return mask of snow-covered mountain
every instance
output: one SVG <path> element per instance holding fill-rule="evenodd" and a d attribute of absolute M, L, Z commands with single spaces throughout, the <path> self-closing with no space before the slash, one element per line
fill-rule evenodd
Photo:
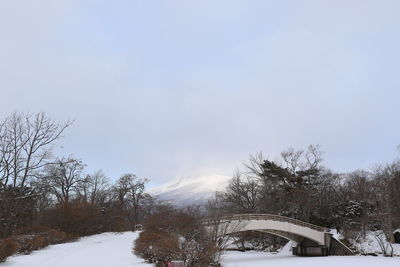
<path fill-rule="evenodd" d="M 174 205 L 179 206 L 194 204 L 199 204 L 205 201 L 209 198 L 213 196 L 216 191 L 223 191 L 228 184 L 231 177 L 220 175 L 213 174 L 197 177 L 185 177 L 172 181 L 160 186 L 152 188 L 147 192 L 156 197 L 160 200 L 170 202 Z"/>

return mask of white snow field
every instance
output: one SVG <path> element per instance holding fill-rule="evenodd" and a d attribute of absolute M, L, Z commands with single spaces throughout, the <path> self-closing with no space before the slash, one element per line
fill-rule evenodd
<path fill-rule="evenodd" d="M 384 267 L 400 267 L 400 257 L 389 258 L 385 257 L 361 256 L 339 256 L 317 257 L 301 257 L 277 254 L 275 255 L 263 252 L 234 252 L 232 251 L 227 253 L 223 256 L 222 263 L 224 267 L 262 267 L 266 266 L 281 267 L 311 267 L 315 266 L 331 267 Z"/>
<path fill-rule="evenodd" d="M 230 251 L 223 255 L 222 260 L 223 267 L 255 267 L 270 266 L 279 267 L 283 266 L 310 267 L 316 266 L 331 267 L 380 267 L 378 266 L 385 267 L 400 266 L 400 257 L 394 257 L 392 258 L 380 256 L 376 257 L 372 256 L 339 256 L 317 257 L 301 257 L 293 256 L 291 250 L 292 242 L 288 242 L 280 251 L 279 254 L 275 254 L 263 252 L 249 251 L 245 252 L 245 253 L 237 251 Z M 400 254 L 400 244 L 393 244 L 396 256 Z M 373 250 L 372 248 L 367 252 L 380 252 L 376 245 Z M 336 230 L 332 229 L 332 233 L 337 237 Z"/>
<path fill-rule="evenodd" d="M 138 233 L 126 232 L 122 234 L 106 233 L 83 238 L 75 242 L 50 246 L 44 249 L 34 252 L 30 255 L 23 255 L 11 257 L 4 263 L 0 263 L 0 267 L 149 267 L 154 265 L 144 263 L 143 259 L 137 257 L 131 253 L 133 241 L 137 238 Z M 228 252 L 223 256 L 222 263 L 224 267 L 257 267 L 272 266 L 276 267 L 285 266 L 308 267 L 312 266 L 335 267 L 357 266 L 368 267 L 380 266 L 389 267 L 400 267 L 400 257 L 391 258 L 366 256 L 345 256 L 341 257 L 337 256 L 323 257 L 298 257 L 290 255 L 290 246 L 289 244 L 283 248 L 279 254 L 274 254 L 263 252 L 255 252 L 249 251 L 244 253 L 234 251 Z"/>
<path fill-rule="evenodd" d="M 136 267 L 134 266 L 142 267 L 153 266 L 145 263 L 143 259 L 137 257 L 131 253 L 133 242 L 139 234 L 131 232 L 126 232 L 121 234 L 111 233 L 105 233 L 88 237 L 82 238 L 76 242 L 54 245 L 48 247 L 42 250 L 36 251 L 29 255 L 24 255 L 11 257 L 4 263 L 0 263 L 0 267 Z"/>

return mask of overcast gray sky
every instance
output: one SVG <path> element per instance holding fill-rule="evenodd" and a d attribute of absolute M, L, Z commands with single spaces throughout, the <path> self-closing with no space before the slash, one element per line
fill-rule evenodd
<path fill-rule="evenodd" d="M 325 152 L 325 164 L 338 171 L 369 167 L 372 163 L 390 161 L 396 157 L 396 147 L 400 142 L 400 0 L 291 1 L 179 0 L 158 1 L 42 0 L 1 0 L 0 8 L 0 116 L 4 117 L 14 111 L 42 111 L 60 121 L 70 118 L 77 120 L 60 143 L 56 153 L 67 155 L 72 154 L 86 162 L 89 171 L 102 168 L 112 179 L 128 171 L 151 179 L 154 185 L 178 177 L 213 173 L 231 175 L 250 154 L 261 150 L 272 159 L 288 147 L 302 148 L 310 144 L 320 144 Z"/>

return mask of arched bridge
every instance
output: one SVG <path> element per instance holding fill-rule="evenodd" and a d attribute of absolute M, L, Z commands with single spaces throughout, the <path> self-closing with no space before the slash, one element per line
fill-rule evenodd
<path fill-rule="evenodd" d="M 322 227 L 295 219 L 283 216 L 268 214 L 239 214 L 235 215 L 224 216 L 217 218 L 204 220 L 204 224 L 209 228 L 213 227 L 218 231 L 217 234 L 221 236 L 247 231 L 258 231 L 273 234 L 295 242 L 297 246 L 293 248 L 293 254 L 304 256 L 341 255 L 348 255 L 354 253 L 338 240 L 334 239 L 330 233 L 330 229 Z"/>

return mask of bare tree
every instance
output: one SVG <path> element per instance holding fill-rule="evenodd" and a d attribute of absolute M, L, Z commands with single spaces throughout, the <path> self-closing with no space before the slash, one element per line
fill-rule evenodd
<path fill-rule="evenodd" d="M 264 171 L 262 167 L 263 162 L 266 160 L 264 157 L 262 152 L 258 152 L 258 153 L 249 156 L 249 158 L 248 162 L 244 164 L 244 165 L 246 169 L 245 175 L 246 174 L 251 177 L 258 178 L 263 177 Z"/>
<path fill-rule="evenodd" d="M 302 150 L 296 150 L 293 148 L 289 148 L 281 153 L 281 156 L 285 163 L 286 164 L 286 168 L 290 169 L 291 172 L 294 173 L 300 168 L 302 167 L 301 164 L 301 159 L 304 153 L 304 151 Z"/>
<path fill-rule="evenodd" d="M 126 212 L 131 226 L 132 228 L 137 223 L 139 218 L 140 206 L 147 195 L 144 191 L 145 185 L 148 181 L 148 179 L 139 179 L 136 175 L 132 174 L 125 174 L 119 179 L 114 187 L 115 194 L 119 207 L 121 213 Z"/>
<path fill-rule="evenodd" d="M 206 208 L 207 218 L 203 219 L 203 224 L 206 230 L 206 237 L 210 245 L 210 251 L 213 252 L 209 254 L 213 256 L 213 262 L 219 262 L 220 258 L 229 245 L 232 238 L 231 234 L 234 233 L 239 232 L 242 227 L 244 226 L 244 222 L 239 221 L 235 221 L 225 220 L 226 211 L 222 201 L 217 193 L 214 198 L 209 199 L 206 204 Z"/>
<path fill-rule="evenodd" d="M 375 189 L 376 189 L 378 205 L 381 211 L 376 214 L 379 218 L 379 223 L 381 229 L 385 235 L 386 239 L 390 244 L 391 251 L 390 255 L 393 256 L 393 248 L 391 245 L 394 241 L 393 231 L 396 220 L 396 216 L 399 209 L 397 201 L 399 198 L 397 194 L 395 194 L 399 191 L 394 191 L 399 184 L 400 174 L 400 160 L 393 163 L 386 165 L 380 165 L 375 167 L 374 172 L 375 177 L 374 182 Z"/>
<path fill-rule="evenodd" d="M 315 169 L 319 168 L 321 163 L 323 160 L 324 151 L 323 153 L 319 145 L 309 145 L 305 154 L 305 157 L 307 164 L 306 168 L 309 169 Z"/>
<path fill-rule="evenodd" d="M 28 113 L 24 114 L 14 113 L 0 123 L 0 187 L 10 183 L 14 187 L 24 187 L 27 183 L 29 179 L 37 177 L 39 172 L 42 168 L 50 163 L 49 160 L 51 157 L 52 146 L 56 140 L 60 138 L 65 129 L 70 126 L 72 122 L 68 121 L 64 123 L 58 123 L 48 117 L 44 113 L 30 114 Z"/>
<path fill-rule="evenodd" d="M 378 244 L 381 249 L 383 255 L 385 256 L 389 256 L 393 257 L 393 246 L 391 240 L 390 241 L 387 237 L 387 234 L 382 230 L 377 230 L 379 231 L 374 231 L 373 235 Z M 389 250 L 390 248 L 390 252 Z"/>
<path fill-rule="evenodd" d="M 77 187 L 83 181 L 82 174 L 83 170 L 85 166 L 81 161 L 76 159 L 70 158 L 63 158 L 58 160 L 53 164 L 47 166 L 45 175 L 43 179 L 50 189 L 52 193 L 57 199 L 58 203 L 63 204 L 67 204 L 70 200 L 72 195 L 77 192 Z"/>
<path fill-rule="evenodd" d="M 237 172 L 232 179 L 229 184 L 225 191 L 222 195 L 223 201 L 227 203 L 230 207 L 230 211 L 236 213 L 253 213 L 258 212 L 262 201 L 261 187 L 258 181 L 249 177 L 247 177 L 244 181 L 239 172 Z"/>
<path fill-rule="evenodd" d="M 78 188 L 78 192 L 79 196 L 87 202 L 93 205 L 94 204 L 101 205 L 105 203 L 109 189 L 109 184 L 108 179 L 103 172 L 104 171 L 99 170 L 92 174 L 86 175 L 86 177 L 79 182 Z"/>

